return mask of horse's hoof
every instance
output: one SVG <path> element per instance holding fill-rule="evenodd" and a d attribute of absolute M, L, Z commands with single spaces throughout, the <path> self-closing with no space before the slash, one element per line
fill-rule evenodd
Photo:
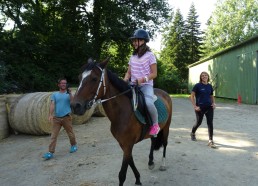
<path fill-rule="evenodd" d="M 136 182 L 135 185 L 142 185 L 142 183 L 140 182 Z"/>
<path fill-rule="evenodd" d="M 149 170 L 150 170 L 154 169 L 155 165 L 154 163 L 150 165 L 149 166 Z"/>
<path fill-rule="evenodd" d="M 164 166 L 160 166 L 159 170 L 162 171 L 166 171 L 166 167 Z"/>

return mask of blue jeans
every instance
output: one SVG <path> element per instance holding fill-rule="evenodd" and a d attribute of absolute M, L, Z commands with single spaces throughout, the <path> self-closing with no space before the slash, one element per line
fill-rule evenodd
<path fill-rule="evenodd" d="M 154 104 L 154 91 L 153 86 L 147 84 L 147 85 L 140 86 L 140 89 L 143 93 L 145 97 L 145 101 L 147 106 L 147 108 L 150 114 L 153 124 L 158 124 L 158 113 L 156 108 Z"/>

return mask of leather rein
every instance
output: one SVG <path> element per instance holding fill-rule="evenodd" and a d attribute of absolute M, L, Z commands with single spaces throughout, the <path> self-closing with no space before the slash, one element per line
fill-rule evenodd
<path fill-rule="evenodd" d="M 98 104 L 108 101 L 124 94 L 132 90 L 134 88 L 131 88 L 125 91 L 113 96 L 106 99 L 100 99 L 96 100 L 97 97 L 99 93 L 99 91 L 103 83 L 104 93 L 105 96 L 106 92 L 106 88 L 105 73 L 105 69 L 103 69 L 98 65 L 96 65 L 97 67 L 101 72 L 101 78 L 99 83 L 98 88 L 93 99 L 89 101 L 88 105 L 87 105 L 90 109 L 93 105 Z"/>

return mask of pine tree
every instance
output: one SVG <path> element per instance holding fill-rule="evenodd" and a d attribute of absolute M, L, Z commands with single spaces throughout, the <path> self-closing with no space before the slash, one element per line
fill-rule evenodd
<path fill-rule="evenodd" d="M 200 29 L 200 23 L 198 20 L 198 16 L 194 4 L 192 4 L 190 8 L 186 22 L 186 42 L 187 48 L 188 58 L 186 62 L 186 65 L 192 64 L 200 59 L 201 53 L 200 47 L 202 44 L 202 36 L 203 32 Z"/>
<path fill-rule="evenodd" d="M 171 20 L 171 24 L 165 29 L 166 31 L 163 35 L 164 48 L 162 49 L 160 57 L 163 65 L 163 69 L 165 69 L 164 73 L 163 74 L 167 79 L 167 81 L 174 82 L 173 84 L 174 90 L 171 91 L 176 92 L 176 90 L 174 89 L 180 88 L 185 86 L 187 75 L 188 73 L 186 68 L 185 61 L 187 59 L 185 53 L 185 23 L 183 19 L 183 17 L 179 9 L 177 9 L 175 15 Z"/>

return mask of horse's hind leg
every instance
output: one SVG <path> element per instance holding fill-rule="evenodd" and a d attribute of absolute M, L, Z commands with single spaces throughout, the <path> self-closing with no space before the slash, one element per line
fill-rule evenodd
<path fill-rule="evenodd" d="M 168 142 L 169 129 L 169 125 L 165 125 L 167 126 L 163 129 L 163 135 L 162 139 L 163 137 L 162 143 L 163 147 L 163 151 L 162 164 L 159 169 L 161 171 L 165 171 L 166 169 L 166 149 Z M 170 118 L 169 122 L 171 120 Z"/>
<path fill-rule="evenodd" d="M 164 145 L 163 143 L 163 151 L 162 164 L 159 169 L 161 171 L 165 171 L 166 169 L 166 153 L 167 141 Z"/>
<path fill-rule="evenodd" d="M 156 139 L 152 138 L 151 139 L 151 146 L 149 155 L 149 159 L 148 166 L 151 171 L 155 166 L 154 161 L 153 163 L 154 155 L 153 157 L 154 147 L 154 142 L 155 144 L 154 140 Z"/>

